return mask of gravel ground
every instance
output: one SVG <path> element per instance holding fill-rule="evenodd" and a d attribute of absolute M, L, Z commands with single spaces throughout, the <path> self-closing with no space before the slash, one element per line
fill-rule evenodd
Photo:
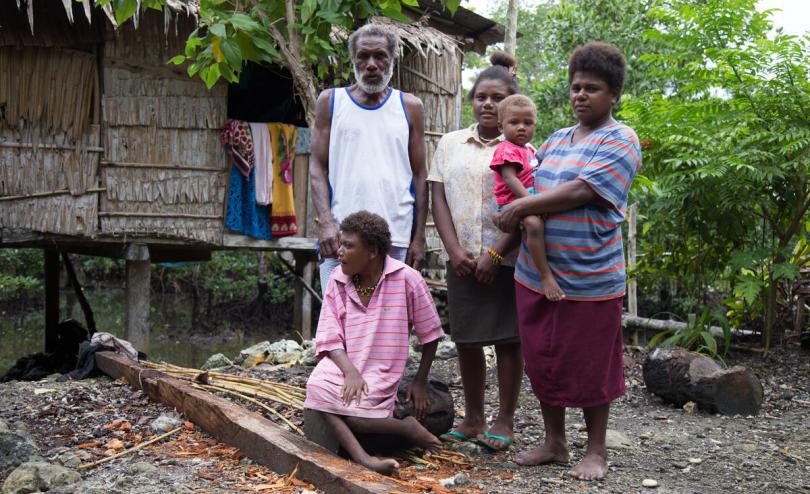
<path fill-rule="evenodd" d="M 616 434 L 618 448 L 610 451 L 608 479 L 590 484 L 566 477 L 570 466 L 519 467 L 512 462 L 513 454 L 543 439 L 542 425 L 538 405 L 525 378 L 516 419 L 516 443 L 508 452 L 487 453 L 469 443 L 458 447 L 472 458 L 473 467 L 465 472 L 472 482 L 467 488 L 489 493 L 580 492 L 644 492 L 653 490 L 642 486 L 643 479 L 656 480 L 658 492 L 697 493 L 736 492 L 810 492 L 810 355 L 791 345 L 764 358 L 740 352 L 729 356 L 726 363 L 750 366 L 763 382 L 766 402 L 757 417 L 727 417 L 687 411 L 667 405 L 646 392 L 640 370 L 645 352 L 627 350 L 625 359 L 628 394 L 613 404 L 609 426 Z M 0 384 L 0 417 L 13 428 L 22 424 L 40 447 L 42 455 L 51 462 L 94 461 L 109 453 L 110 440 L 119 439 L 128 447 L 155 436 L 148 426 L 156 417 L 174 413 L 168 407 L 150 402 L 140 392 L 105 378 L 59 384 L 52 381 Z M 82 472 L 81 492 L 185 493 L 190 492 L 257 492 L 257 486 L 270 486 L 285 481 L 187 423 L 175 436 L 128 456 Z M 436 360 L 432 374 L 450 383 L 457 409 L 463 408 L 456 359 Z M 567 429 L 573 464 L 584 454 L 585 435 L 578 430 L 583 421 L 579 410 L 568 410 Z M 296 368 L 264 374 L 270 378 L 295 384 L 304 383 L 310 369 Z M 285 487 L 261 491 L 300 493 L 309 486 L 286 482 Z M 487 386 L 488 412 L 497 406 L 496 386 Z M 490 368 L 489 383 L 495 383 L 494 369 Z"/>

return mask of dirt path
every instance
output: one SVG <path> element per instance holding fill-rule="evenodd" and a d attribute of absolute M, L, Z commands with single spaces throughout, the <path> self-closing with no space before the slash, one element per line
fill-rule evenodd
<path fill-rule="evenodd" d="M 471 457 L 474 467 L 466 473 L 473 482 L 466 487 L 490 493 L 578 492 L 592 490 L 603 492 L 643 492 L 642 480 L 655 479 L 659 492 L 810 492 L 810 355 L 791 347 L 766 359 L 740 353 L 730 356 L 727 363 L 751 366 L 763 382 L 767 401 L 757 417 L 727 417 L 693 413 L 665 405 L 645 391 L 641 374 L 642 352 L 626 353 L 628 395 L 614 403 L 609 428 L 621 434 L 618 438 L 620 449 L 611 449 L 609 479 L 595 484 L 571 480 L 562 466 L 520 467 L 511 461 L 516 452 L 542 439 L 542 422 L 536 402 L 525 379 L 518 411 L 516 443 L 510 451 L 496 454 L 484 452 L 470 443 L 459 448 Z M 173 412 L 166 407 L 149 402 L 141 393 L 105 378 L 80 382 L 62 383 L 49 382 L 0 384 L 0 418 L 10 424 L 25 424 L 47 460 L 55 462 L 80 453 L 82 462 L 103 458 L 112 439 L 120 439 L 127 447 L 150 438 L 149 424 L 159 416 Z M 278 477 L 188 424 L 173 437 L 129 456 L 83 472 L 82 493 L 121 492 L 145 493 L 230 492 L 258 492 L 301 492 L 307 485 L 295 485 Z M 567 431 L 574 462 L 583 455 L 585 438 L 578 428 L 583 421 L 578 410 L 569 410 Z M 434 363 L 434 374 L 451 383 L 457 409 L 463 408 L 455 358 Z M 270 378 L 303 385 L 310 369 L 298 368 L 271 373 Z M 487 387 L 489 413 L 496 404 L 495 386 Z M 489 382 L 494 384 L 494 370 L 490 368 Z"/>

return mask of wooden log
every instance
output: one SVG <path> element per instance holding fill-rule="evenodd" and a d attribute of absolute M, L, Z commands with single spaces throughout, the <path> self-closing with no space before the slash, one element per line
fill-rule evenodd
<path fill-rule="evenodd" d="M 758 413 L 763 401 L 763 388 L 757 377 L 751 370 L 741 366 L 724 369 L 713 360 L 679 347 L 658 348 L 649 355 L 643 365 L 643 375 L 647 390 L 678 406 L 692 401 L 705 411 L 727 415 L 754 415 Z"/>
<path fill-rule="evenodd" d="M 232 402 L 191 386 L 182 381 L 153 370 L 148 370 L 131 360 L 111 352 L 98 352 L 96 356 L 96 363 L 102 371 L 114 378 L 124 378 L 132 386 L 142 390 L 153 400 L 176 408 L 200 427 L 220 440 L 238 448 L 250 458 L 281 474 L 289 474 L 298 466 L 300 477 L 328 493 L 380 494 L 404 490 L 403 486 L 363 467 L 340 458 L 321 447 Z"/>

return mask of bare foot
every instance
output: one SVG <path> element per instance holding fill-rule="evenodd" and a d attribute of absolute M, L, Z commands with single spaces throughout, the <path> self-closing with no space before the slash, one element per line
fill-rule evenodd
<path fill-rule="evenodd" d="M 533 466 L 552 463 L 559 464 L 566 464 L 569 460 L 570 456 L 566 446 L 562 443 L 555 443 L 546 442 L 542 446 L 517 454 L 514 461 L 518 464 L 524 466 Z"/>
<path fill-rule="evenodd" d="M 549 300 L 554 302 L 559 301 L 565 298 L 565 294 L 556 281 L 552 275 L 547 277 L 543 277 L 541 281 L 543 286 L 545 295 Z"/>
<path fill-rule="evenodd" d="M 603 480 L 608 470 L 608 466 L 604 455 L 596 453 L 586 453 L 585 457 L 581 460 L 570 473 L 568 474 L 577 479 L 586 481 Z"/>
<path fill-rule="evenodd" d="M 442 442 L 422 425 L 417 419 L 412 416 L 408 416 L 402 420 L 411 432 L 410 438 L 419 447 L 431 452 L 438 452 L 442 446 Z"/>
<path fill-rule="evenodd" d="M 369 456 L 366 460 L 361 462 L 364 466 L 381 474 L 386 475 L 390 475 L 400 467 L 399 463 L 393 459 L 383 459 L 373 456 Z"/>

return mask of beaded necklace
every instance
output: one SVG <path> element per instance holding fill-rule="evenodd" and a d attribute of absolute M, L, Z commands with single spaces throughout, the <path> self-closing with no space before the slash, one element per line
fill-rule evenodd
<path fill-rule="evenodd" d="M 376 284 L 366 287 L 360 287 L 360 278 L 359 274 L 352 275 L 352 281 L 355 286 L 356 292 L 362 297 L 370 297 L 374 292 L 376 288 Z"/>

